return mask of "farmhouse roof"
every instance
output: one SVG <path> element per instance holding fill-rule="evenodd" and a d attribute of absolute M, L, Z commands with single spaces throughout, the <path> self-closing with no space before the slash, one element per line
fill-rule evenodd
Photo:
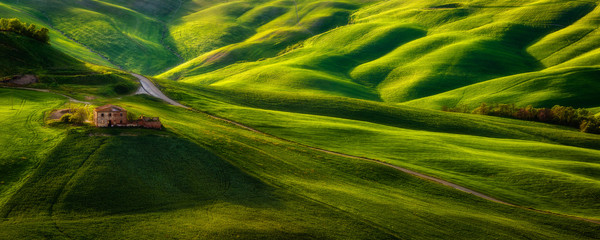
<path fill-rule="evenodd" d="M 95 108 L 95 111 L 100 112 L 112 112 L 125 111 L 125 109 L 121 107 L 110 104 L 106 105 Z"/>

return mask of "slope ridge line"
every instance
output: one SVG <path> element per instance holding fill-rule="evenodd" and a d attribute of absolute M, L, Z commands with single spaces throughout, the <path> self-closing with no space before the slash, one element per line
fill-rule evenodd
<path fill-rule="evenodd" d="M 146 81 L 146 83 L 158 91 L 159 95 L 156 91 L 146 92 L 150 95 L 164 100 L 169 104 L 187 109 L 198 113 L 202 113 L 216 120 L 223 121 L 253 132 L 294 144 L 317 151 L 337 156 L 373 162 L 382 165 L 393 168 L 397 170 L 421 179 L 443 185 L 475 196 L 486 200 L 505 205 L 535 212 L 580 220 L 600 225 L 600 220 L 591 219 L 580 217 L 561 214 L 517 205 L 500 200 L 468 188 L 437 178 L 408 169 L 391 164 L 380 160 L 337 152 L 314 147 L 280 137 L 264 132 L 238 122 L 222 117 L 217 116 L 210 113 L 192 108 L 179 103 L 169 98 L 165 95 L 150 81 L 146 78 L 138 74 L 131 74 L 141 81 Z M 152 94 L 157 94 L 156 96 Z"/>
<path fill-rule="evenodd" d="M 191 111 L 204 114 L 211 118 L 228 123 L 253 132 L 280 140 L 313 150 L 337 156 L 367 161 L 375 163 L 392 168 L 418 178 L 449 187 L 475 196 L 480 198 L 500 204 L 535 212 L 569 218 L 588 222 L 600 225 L 600 220 L 598 220 L 563 214 L 521 206 L 503 201 L 465 187 L 437 178 L 408 169 L 391 164 L 380 160 L 337 152 L 314 147 L 266 133 L 238 122 L 225 118 L 214 115 L 210 113 L 192 108 L 179 103 L 171 99 L 165 95 L 149 80 L 142 75 L 131 73 L 134 76 L 139 80 L 146 83 L 146 88 L 142 83 L 142 85 L 136 94 L 147 94 L 163 100 L 171 105 L 184 108 Z M 34 91 L 45 92 L 56 94 L 70 98 L 70 97 L 44 89 L 18 88 L 19 89 Z M 146 91 L 146 89 L 151 89 L 151 91 Z"/>

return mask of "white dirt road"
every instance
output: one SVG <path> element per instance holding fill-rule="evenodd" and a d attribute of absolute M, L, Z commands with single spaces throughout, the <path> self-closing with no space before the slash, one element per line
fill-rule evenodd
<path fill-rule="evenodd" d="M 146 94 L 159 98 L 172 105 L 185 108 L 189 108 L 169 98 L 160 91 L 150 80 L 143 76 L 138 74 L 132 73 L 130 74 L 134 76 L 140 81 L 141 87 L 137 90 L 136 94 Z"/>

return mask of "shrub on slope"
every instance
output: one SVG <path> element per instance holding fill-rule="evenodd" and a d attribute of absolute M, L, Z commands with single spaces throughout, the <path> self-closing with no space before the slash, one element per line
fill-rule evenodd
<path fill-rule="evenodd" d="M 24 36 L 29 37 L 44 43 L 48 43 L 50 39 L 49 34 L 48 36 L 49 30 L 43 27 L 38 29 L 35 24 L 31 24 L 23 23 L 16 18 L 10 19 L 0 18 L 0 31 L 13 32 Z"/>

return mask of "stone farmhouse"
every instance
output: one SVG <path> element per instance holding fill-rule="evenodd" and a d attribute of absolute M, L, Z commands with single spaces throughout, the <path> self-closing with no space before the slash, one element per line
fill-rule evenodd
<path fill-rule="evenodd" d="M 157 129 L 161 129 L 162 125 L 158 117 L 146 117 L 142 115 L 139 119 L 131 122 L 127 120 L 127 112 L 124 108 L 109 104 L 107 105 L 101 106 L 94 109 L 93 122 L 98 127 L 139 127 Z"/>
<path fill-rule="evenodd" d="M 115 126 L 119 124 L 127 124 L 127 111 L 121 107 L 108 104 L 110 105 L 106 105 L 99 107 L 95 108 L 94 111 L 93 121 L 97 127 L 110 127 Z"/>

